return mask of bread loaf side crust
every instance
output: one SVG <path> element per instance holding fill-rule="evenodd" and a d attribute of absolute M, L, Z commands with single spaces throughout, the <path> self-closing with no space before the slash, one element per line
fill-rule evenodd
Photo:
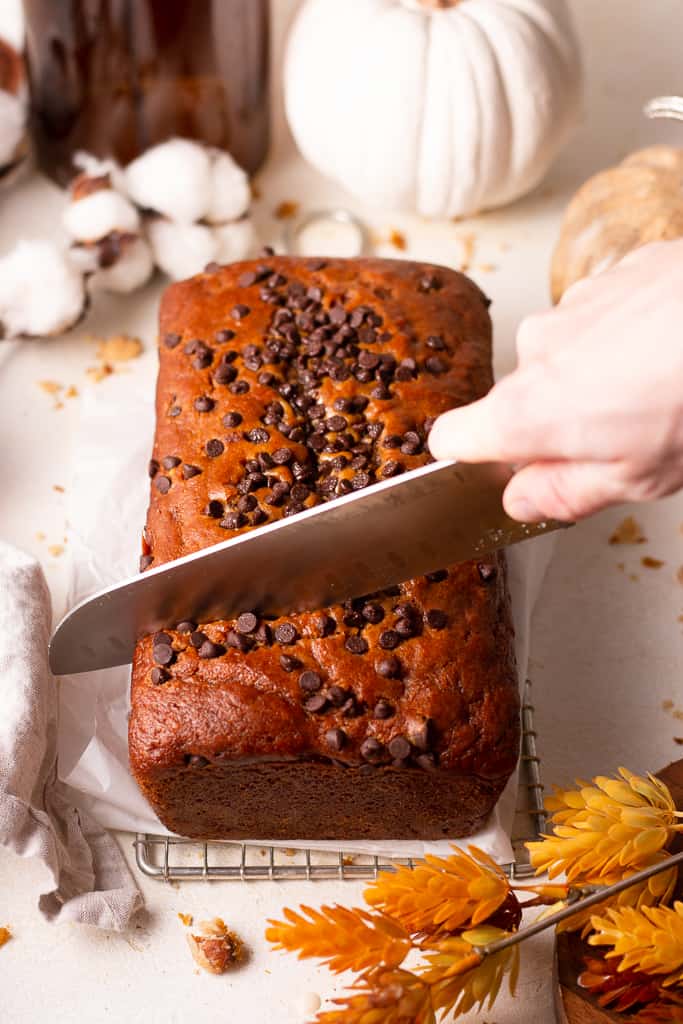
<path fill-rule="evenodd" d="M 519 700 L 504 560 L 499 555 L 482 564 L 467 562 L 347 605 L 266 622 L 259 618 L 188 626 L 141 640 L 134 658 L 129 738 L 132 773 L 163 824 L 182 835 L 209 838 L 436 838 L 469 834 L 482 824 L 516 765 L 519 737 Z M 157 565 L 271 520 L 429 461 L 424 441 L 432 419 L 446 409 L 482 396 L 491 385 L 491 331 L 486 299 L 473 283 L 455 271 L 404 261 L 267 258 L 209 272 L 168 288 L 161 306 L 156 433 L 143 565 Z M 268 503 L 283 481 L 290 490 Z"/>

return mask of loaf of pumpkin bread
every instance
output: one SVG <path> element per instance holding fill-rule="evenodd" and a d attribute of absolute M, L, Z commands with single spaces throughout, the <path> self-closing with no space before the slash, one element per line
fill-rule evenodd
<path fill-rule="evenodd" d="M 442 567 L 429 575 L 336 606 L 272 620 L 247 607 L 235 621 L 183 622 L 138 642 L 134 660 L 129 738 L 131 767 L 139 786 L 161 821 L 173 832 L 195 838 L 354 839 L 459 837 L 473 833 L 489 814 L 517 762 L 519 731 L 518 688 L 503 557 Z M 492 384 L 489 303 L 473 282 L 449 269 L 401 261 L 286 258 L 268 254 L 260 260 L 216 268 L 167 289 L 161 306 L 156 438 L 150 467 L 151 499 L 144 535 L 142 570 L 429 462 L 426 438 L 437 414 L 482 396 Z"/>

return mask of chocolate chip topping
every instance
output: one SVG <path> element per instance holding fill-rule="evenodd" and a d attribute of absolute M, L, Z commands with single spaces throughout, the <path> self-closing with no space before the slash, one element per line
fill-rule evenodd
<path fill-rule="evenodd" d="M 385 699 L 381 698 L 374 707 L 373 712 L 373 717 L 377 719 L 386 719 L 392 717 L 395 713 L 395 708 Z"/>
<path fill-rule="evenodd" d="M 251 634 L 257 629 L 258 623 L 258 618 L 253 612 L 245 612 L 240 615 L 236 621 L 235 628 L 240 634 Z"/>
<path fill-rule="evenodd" d="M 151 554 L 147 554 L 141 556 L 139 560 L 139 570 L 143 571 L 151 565 L 154 560 L 153 556 Z"/>
<path fill-rule="evenodd" d="M 178 456 L 165 456 L 161 461 L 163 468 L 169 471 L 176 467 L 180 464 L 181 460 Z"/>
<path fill-rule="evenodd" d="M 224 415 L 222 419 L 222 424 L 228 429 L 237 428 L 242 422 L 243 417 L 239 412 L 231 411 Z"/>
<path fill-rule="evenodd" d="M 433 723 L 431 719 L 427 718 L 421 722 L 413 725 L 409 732 L 409 737 L 413 745 L 419 750 L 425 752 L 429 750 L 433 737 Z"/>
<path fill-rule="evenodd" d="M 160 494 L 166 494 L 171 490 L 172 482 L 170 478 L 164 475 L 157 475 L 154 479 L 154 485 Z"/>
<path fill-rule="evenodd" d="M 221 440 L 216 438 L 213 438 L 206 442 L 205 449 L 207 456 L 211 458 L 215 458 L 221 455 L 224 451 L 225 446 Z"/>
<path fill-rule="evenodd" d="M 225 510 L 222 502 L 216 499 L 212 499 L 204 508 L 203 513 L 210 517 L 220 519 L 223 515 Z"/>
<path fill-rule="evenodd" d="M 310 670 L 305 670 L 299 677 L 298 683 L 302 690 L 311 693 L 320 690 L 322 684 L 322 680 L 320 676 L 317 672 Z"/>
<path fill-rule="evenodd" d="M 167 332 L 163 338 L 163 343 L 165 347 L 169 349 L 173 349 L 177 347 L 181 340 L 181 335 L 176 333 L 171 332 Z"/>
<path fill-rule="evenodd" d="M 399 633 L 391 629 L 382 632 L 379 637 L 379 645 L 382 649 L 389 650 L 393 650 L 400 644 L 401 640 Z"/>
<path fill-rule="evenodd" d="M 444 581 L 448 578 L 448 572 L 446 569 L 442 569 L 426 574 L 426 579 L 431 583 L 436 583 Z"/>
<path fill-rule="evenodd" d="M 198 656 L 201 658 L 206 660 L 216 658 L 222 656 L 225 652 L 225 648 L 221 645 L 213 642 L 207 639 L 201 645 L 198 650 Z"/>
<path fill-rule="evenodd" d="M 166 682 L 170 678 L 170 674 L 163 667 L 156 667 L 151 670 L 150 676 L 151 682 L 155 685 L 160 685 Z"/>
<path fill-rule="evenodd" d="M 183 634 L 188 634 L 194 632 L 197 628 L 194 622 L 190 620 L 183 620 L 176 625 L 176 631 Z"/>
<path fill-rule="evenodd" d="M 249 315 L 251 311 L 249 307 L 243 304 L 238 304 L 234 306 L 230 312 L 231 317 L 236 321 L 240 321 Z"/>
<path fill-rule="evenodd" d="M 198 412 L 203 413 L 209 412 L 213 410 L 215 403 L 211 397 L 204 395 L 197 397 L 194 401 L 194 407 Z"/>
<path fill-rule="evenodd" d="M 436 630 L 441 630 L 446 627 L 448 619 L 446 613 L 440 609 L 431 609 L 427 611 L 426 616 L 427 623 L 430 628 Z"/>
<path fill-rule="evenodd" d="M 295 643 L 298 638 L 298 634 L 295 626 L 289 622 L 283 622 L 278 625 L 274 631 L 275 638 L 278 643 L 286 645 Z"/>
<path fill-rule="evenodd" d="M 328 702 L 326 696 L 321 693 L 316 693 L 304 702 L 304 707 L 308 712 L 315 713 L 321 713 L 327 709 Z"/>
<path fill-rule="evenodd" d="M 494 564 L 484 563 L 478 563 L 477 568 L 479 576 L 482 582 L 487 583 L 493 580 L 497 574 L 497 568 Z"/>
<path fill-rule="evenodd" d="M 401 670 L 401 664 L 399 660 L 396 656 L 391 655 L 378 661 L 375 666 L 377 673 L 385 678 L 399 678 Z"/>
<path fill-rule="evenodd" d="M 196 476 L 201 474 L 202 470 L 195 465 L 189 464 L 183 464 L 181 472 L 182 472 L 183 479 L 188 480 Z"/>
<path fill-rule="evenodd" d="M 280 664 L 284 671 L 289 673 L 300 667 L 300 661 L 296 658 L 287 654 L 280 654 Z"/>
<path fill-rule="evenodd" d="M 360 753 L 363 758 L 371 763 L 380 763 L 385 760 L 387 751 L 384 745 L 374 737 L 367 737 L 360 746 Z"/>
<path fill-rule="evenodd" d="M 364 637 L 357 635 L 352 635 L 347 638 L 345 642 L 345 648 L 350 652 L 357 655 L 363 655 L 369 650 L 369 646 Z"/>
<path fill-rule="evenodd" d="M 153 646 L 153 658 L 157 665 L 166 666 L 172 664 L 175 659 L 175 652 L 169 643 L 161 642 Z"/>
<path fill-rule="evenodd" d="M 148 475 L 152 480 L 159 471 L 159 462 L 155 459 L 151 459 L 148 464 Z"/>
<path fill-rule="evenodd" d="M 208 759 L 200 755 L 186 755 L 186 763 L 189 767 L 200 768 L 206 767 L 209 763 Z"/>
<path fill-rule="evenodd" d="M 337 728 L 329 729 L 325 734 L 325 740 L 328 746 L 333 750 L 337 752 L 341 751 L 347 742 L 347 736 L 343 729 Z"/>
<path fill-rule="evenodd" d="M 202 645 L 208 638 L 205 633 L 199 630 L 196 630 L 191 633 L 190 638 L 190 643 L 195 649 L 199 649 Z"/>
<path fill-rule="evenodd" d="M 391 739 L 388 744 L 388 750 L 393 759 L 400 761 L 406 760 L 411 755 L 411 743 L 404 737 L 399 735 Z"/>

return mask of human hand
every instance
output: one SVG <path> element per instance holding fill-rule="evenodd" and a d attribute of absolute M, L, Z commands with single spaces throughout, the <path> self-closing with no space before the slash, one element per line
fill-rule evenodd
<path fill-rule="evenodd" d="M 652 244 L 634 251 L 612 269 L 571 286 L 556 309 L 524 319 L 517 334 L 518 368 L 494 387 L 484 399 L 439 416 L 429 436 L 429 446 L 436 459 L 455 458 L 466 462 L 505 461 L 519 467 L 504 493 L 504 506 L 512 518 L 532 522 L 551 517 L 566 521 L 581 518 L 617 502 L 649 500 L 671 494 L 683 486 L 683 239 Z"/>

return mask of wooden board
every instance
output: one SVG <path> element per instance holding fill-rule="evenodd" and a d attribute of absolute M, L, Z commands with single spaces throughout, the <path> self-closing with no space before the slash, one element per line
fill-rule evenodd
<path fill-rule="evenodd" d="M 628 1024 L 629 1017 L 600 1008 L 587 991 L 579 986 L 577 979 L 583 969 L 583 957 L 587 954 L 595 955 L 595 948 L 584 943 L 577 934 L 563 933 L 556 937 L 556 976 L 557 980 L 556 999 L 557 1018 L 560 1024 Z M 683 759 L 670 765 L 658 773 L 658 777 L 668 786 L 679 810 L 683 810 Z M 675 846 L 680 849 L 680 839 Z"/>

